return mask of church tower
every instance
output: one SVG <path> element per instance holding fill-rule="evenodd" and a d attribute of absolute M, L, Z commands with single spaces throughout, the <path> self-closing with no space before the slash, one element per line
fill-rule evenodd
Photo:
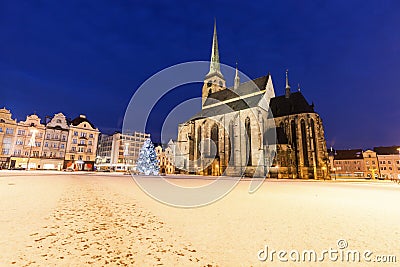
<path fill-rule="evenodd" d="M 216 25 L 216 22 L 214 22 L 214 29 L 212 45 L 211 58 L 210 66 L 208 74 L 205 76 L 204 83 L 202 91 L 202 107 L 209 94 L 222 90 L 226 89 L 226 83 L 224 77 L 221 72 L 220 67 L 218 44 Z"/>

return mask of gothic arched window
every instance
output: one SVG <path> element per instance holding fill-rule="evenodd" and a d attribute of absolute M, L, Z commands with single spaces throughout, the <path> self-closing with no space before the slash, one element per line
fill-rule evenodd
<path fill-rule="evenodd" d="M 217 124 L 214 124 L 211 129 L 211 140 L 213 144 L 210 147 L 210 155 L 215 155 L 215 157 L 219 157 L 219 139 L 218 128 Z"/>
<path fill-rule="evenodd" d="M 234 120 L 232 120 L 229 125 L 229 133 L 228 144 L 229 148 L 228 153 L 229 151 L 228 156 L 229 162 L 232 164 L 234 164 L 234 154 L 235 156 L 234 149 Z"/>
<path fill-rule="evenodd" d="M 252 166 L 252 151 L 251 146 L 252 148 L 251 132 L 251 128 L 250 119 L 248 116 L 245 121 L 246 139 L 246 154 L 247 166 Z"/>
<path fill-rule="evenodd" d="M 305 121 L 303 120 L 301 120 L 301 127 L 302 143 L 302 147 L 304 163 L 304 166 L 309 166 L 308 150 L 307 145 L 307 135 Z"/>
<path fill-rule="evenodd" d="M 201 151 L 202 153 L 201 148 L 202 150 L 201 145 L 201 138 L 202 130 L 202 126 L 200 126 L 198 127 L 197 136 L 197 141 L 196 139 L 197 147 L 197 158 L 200 158 L 201 156 Z"/>
<path fill-rule="evenodd" d="M 317 146 L 316 137 L 315 128 L 315 124 L 313 119 L 311 119 L 311 125 L 312 141 L 313 147 L 315 155 L 315 162 L 317 166 L 318 164 L 318 159 Z"/>

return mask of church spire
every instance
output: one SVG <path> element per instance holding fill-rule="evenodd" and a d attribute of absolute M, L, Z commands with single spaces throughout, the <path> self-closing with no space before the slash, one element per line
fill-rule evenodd
<path fill-rule="evenodd" d="M 234 89 L 237 89 L 239 87 L 240 83 L 240 78 L 238 72 L 238 65 L 236 61 L 236 69 L 234 81 Z"/>
<path fill-rule="evenodd" d="M 286 71 L 286 86 L 285 97 L 288 98 L 290 97 L 290 88 L 288 76 L 288 68 Z"/>
<path fill-rule="evenodd" d="M 214 22 L 214 27 L 213 38 L 212 47 L 210 67 L 209 74 L 208 72 L 207 76 L 214 74 L 215 74 L 219 75 L 223 77 L 223 76 L 220 70 L 220 62 L 219 57 L 218 42 L 216 24 L 216 19 Z"/>

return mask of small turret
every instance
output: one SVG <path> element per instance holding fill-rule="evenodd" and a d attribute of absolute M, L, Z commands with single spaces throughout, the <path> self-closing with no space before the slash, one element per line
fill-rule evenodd
<path fill-rule="evenodd" d="M 288 70 L 286 70 L 286 86 L 285 97 L 288 98 L 290 97 L 290 88 L 288 76 Z"/>
<path fill-rule="evenodd" d="M 236 69 L 234 81 L 234 87 L 235 91 L 239 86 L 240 84 L 240 78 L 238 74 L 238 65 L 236 62 Z"/>

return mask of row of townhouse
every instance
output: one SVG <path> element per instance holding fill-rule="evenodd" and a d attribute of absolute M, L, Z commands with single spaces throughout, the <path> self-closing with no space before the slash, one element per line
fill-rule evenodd
<path fill-rule="evenodd" d="M 371 150 L 354 149 L 346 150 L 335 150 L 331 149 L 329 152 L 330 164 L 331 172 L 334 177 L 363 178 L 397 179 L 400 179 L 400 146 L 391 146 L 389 147 L 376 147 Z"/>
<path fill-rule="evenodd" d="M 96 151 L 100 132 L 86 117 L 85 115 L 81 115 L 72 120 L 67 119 L 65 115 L 61 113 L 57 113 L 52 117 L 46 117 L 44 124 L 36 114 L 26 116 L 26 121 L 18 121 L 12 118 L 11 112 L 3 107 L 0 111 L 0 168 L 4 168 L 13 169 L 17 168 L 63 170 L 61 169 L 88 170 L 93 170 L 96 156 Z"/>

